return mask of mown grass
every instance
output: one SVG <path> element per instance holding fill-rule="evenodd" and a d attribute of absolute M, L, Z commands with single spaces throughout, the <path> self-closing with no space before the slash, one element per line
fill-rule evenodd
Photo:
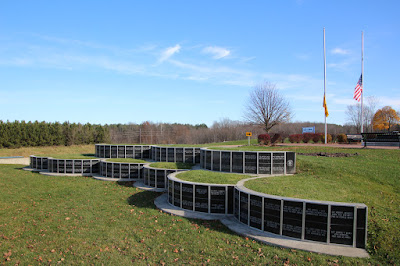
<path fill-rule="evenodd" d="M 38 147 L 26 147 L 14 149 L 0 149 L 0 157 L 11 156 L 21 156 L 28 157 L 31 155 L 39 155 L 50 154 L 54 155 L 73 154 L 93 154 L 95 151 L 95 145 L 73 145 L 71 146 L 60 146 Z"/>
<path fill-rule="evenodd" d="M 154 163 L 150 164 L 150 167 L 168 169 L 193 169 L 191 168 L 195 165 L 190 163 L 170 162 L 156 162 L 158 163 Z"/>
<path fill-rule="evenodd" d="M 127 158 L 110 158 L 112 159 L 108 159 L 105 161 L 113 162 L 130 163 L 148 163 L 147 161 L 139 159 Z"/>
<path fill-rule="evenodd" d="M 99 158 L 95 157 L 95 154 L 44 154 L 39 156 L 48 157 L 59 159 L 97 159 Z"/>
<path fill-rule="evenodd" d="M 205 183 L 226 184 L 235 184 L 240 180 L 252 177 L 248 175 L 235 174 L 231 173 L 225 173 L 215 172 L 203 170 L 194 170 L 192 171 L 188 171 L 177 174 L 176 177 L 182 180 L 201 183 Z"/>
<path fill-rule="evenodd" d="M 301 147 L 276 147 L 268 150 L 291 150 L 304 153 L 313 152 L 357 152 L 361 155 L 348 158 L 334 158 L 297 156 L 297 175 L 281 177 L 285 185 L 272 181 L 263 185 L 273 188 L 285 187 L 284 196 L 296 196 L 308 198 L 365 203 L 369 207 L 368 220 L 368 251 L 372 257 L 368 259 L 350 258 L 324 255 L 269 246 L 238 236 L 216 221 L 204 221 L 181 218 L 163 213 L 155 208 L 153 201 L 159 194 L 152 192 L 147 192 L 125 185 L 112 182 L 105 182 L 83 177 L 50 177 L 20 170 L 22 166 L 8 165 L 0 165 L 0 185 L 2 189 L 0 196 L 0 254 L 3 261 L 12 264 L 54 264 L 61 262 L 72 264 L 161 264 L 165 263 L 194 264 L 313 264 L 317 265 L 360 264 L 400 264 L 400 183 L 400 150 L 393 150 L 335 149 L 324 147 L 305 148 Z M 72 151 L 67 146 L 65 153 L 90 153 L 95 149 L 92 145 L 90 151 Z M 54 154 L 53 148 L 42 148 L 43 154 Z M 19 155 L 14 153 L 1 156 Z M 0 154 L 4 154 L 4 150 L 0 150 Z"/>

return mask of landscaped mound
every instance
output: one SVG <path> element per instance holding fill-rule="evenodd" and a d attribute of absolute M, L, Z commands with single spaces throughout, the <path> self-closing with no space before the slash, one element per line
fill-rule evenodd
<path fill-rule="evenodd" d="M 153 163 L 148 166 L 155 168 L 172 169 L 193 169 L 191 168 L 195 165 L 190 163 L 172 162 L 156 162 L 158 163 Z"/>
<path fill-rule="evenodd" d="M 247 175 L 228 173 L 224 173 L 202 170 L 195 170 L 191 171 L 187 171 L 182 173 L 177 174 L 176 177 L 182 180 L 193 182 L 203 183 L 224 184 L 231 184 L 236 185 L 237 182 L 243 179 L 246 179 L 252 177 L 248 175 Z"/>

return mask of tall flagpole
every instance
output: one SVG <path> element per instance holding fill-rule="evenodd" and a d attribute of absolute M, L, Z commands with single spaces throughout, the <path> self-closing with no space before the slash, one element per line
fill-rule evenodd
<path fill-rule="evenodd" d="M 323 30 L 323 40 L 324 64 L 324 102 L 326 99 L 326 55 L 325 38 L 325 27 Z M 324 112 L 325 122 L 325 144 L 327 144 L 327 117 L 325 113 Z"/>
<path fill-rule="evenodd" d="M 362 88 L 361 93 L 361 133 L 363 133 L 363 126 L 364 120 L 363 122 L 364 116 L 363 104 L 364 88 L 364 35 L 362 30 L 361 52 L 361 84 Z"/>

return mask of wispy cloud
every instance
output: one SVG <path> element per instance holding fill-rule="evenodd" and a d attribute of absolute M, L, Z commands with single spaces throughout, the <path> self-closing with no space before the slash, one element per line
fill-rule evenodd
<path fill-rule="evenodd" d="M 167 48 L 162 52 L 158 62 L 161 63 L 168 59 L 176 53 L 180 52 L 181 46 L 178 44 L 172 47 Z"/>
<path fill-rule="evenodd" d="M 203 49 L 202 52 L 207 54 L 211 54 L 213 59 L 220 59 L 228 56 L 232 53 L 230 51 L 224 48 L 215 46 L 208 46 Z"/>
<path fill-rule="evenodd" d="M 340 55 L 346 55 L 350 54 L 350 51 L 345 49 L 339 48 L 335 48 L 331 50 L 331 54 Z"/>

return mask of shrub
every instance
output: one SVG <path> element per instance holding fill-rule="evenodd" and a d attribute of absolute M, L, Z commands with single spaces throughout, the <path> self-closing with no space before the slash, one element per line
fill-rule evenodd
<path fill-rule="evenodd" d="M 271 138 L 269 134 L 262 134 L 258 135 L 258 143 L 261 145 L 269 145 L 271 142 Z"/>
<path fill-rule="evenodd" d="M 316 134 L 312 133 L 303 133 L 303 141 L 304 143 L 308 143 L 314 136 Z"/>
<path fill-rule="evenodd" d="M 337 136 L 337 141 L 340 143 L 347 143 L 347 136 L 344 134 L 340 134 L 338 135 Z"/>
<path fill-rule="evenodd" d="M 315 133 L 312 139 L 314 143 L 319 143 L 317 142 L 322 141 L 322 134 L 320 133 Z"/>
<path fill-rule="evenodd" d="M 292 143 L 297 142 L 295 143 L 299 143 L 301 142 L 303 138 L 303 134 L 292 134 L 294 135 L 289 135 L 289 141 Z"/>
<path fill-rule="evenodd" d="M 277 134 L 274 134 L 271 140 L 271 143 L 274 144 L 275 144 L 282 141 L 282 137 L 279 133 L 275 133 Z"/>
<path fill-rule="evenodd" d="M 327 134 L 327 143 L 331 143 L 332 141 L 332 136 L 329 134 Z M 323 134 L 322 137 L 322 142 L 325 142 L 325 134 Z"/>

